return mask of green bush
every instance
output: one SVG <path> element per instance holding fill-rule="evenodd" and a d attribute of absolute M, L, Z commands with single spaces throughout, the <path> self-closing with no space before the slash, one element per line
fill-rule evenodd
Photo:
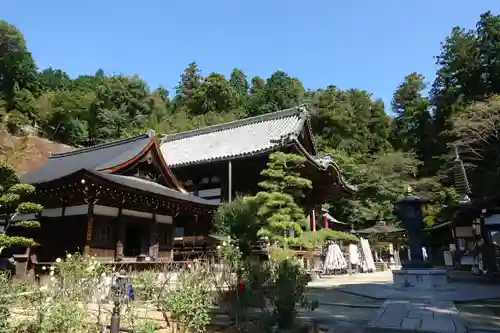
<path fill-rule="evenodd" d="M 18 111 L 13 111 L 8 113 L 6 123 L 7 130 L 12 134 L 15 135 L 20 135 L 25 134 L 24 132 L 24 128 L 25 126 L 30 124 L 30 120 L 23 114 Z"/>
<path fill-rule="evenodd" d="M 317 302 L 310 302 L 306 295 L 307 289 L 307 285 L 310 281 L 310 277 L 293 257 L 282 260 L 278 260 L 274 259 L 259 265 L 252 265 L 248 274 L 246 282 L 247 292 L 253 294 L 254 299 L 260 299 L 261 309 L 263 314 L 262 323 L 267 328 L 276 326 L 282 329 L 290 329 L 296 322 L 297 314 L 300 309 L 313 310 L 317 308 Z"/>
<path fill-rule="evenodd" d="M 203 264 L 197 264 L 192 267 L 180 270 L 178 274 L 177 283 L 168 286 L 158 297 L 158 307 L 164 314 L 169 312 L 174 322 L 182 332 L 194 331 L 195 332 L 203 332 L 210 321 L 209 309 L 213 303 L 212 285 L 207 278 L 210 276 L 209 267 Z"/>

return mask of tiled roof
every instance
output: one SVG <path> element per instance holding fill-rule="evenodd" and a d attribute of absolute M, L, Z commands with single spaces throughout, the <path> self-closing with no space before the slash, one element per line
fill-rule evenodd
<path fill-rule="evenodd" d="M 129 160 L 143 151 L 151 141 L 151 137 L 155 135 L 152 131 L 144 134 L 121 140 L 111 142 L 86 148 L 78 149 L 68 152 L 52 154 L 43 166 L 25 174 L 21 177 L 21 181 L 25 183 L 36 184 L 46 182 L 69 175 L 81 169 L 96 170 L 104 170 L 116 166 Z"/>
<path fill-rule="evenodd" d="M 183 166 L 203 162 L 208 162 L 251 155 L 271 150 L 287 143 L 288 139 L 298 135 L 302 130 L 308 115 L 307 110 L 303 106 L 222 124 L 175 134 L 167 135 L 162 139 L 161 150 L 167 164 L 172 167 Z"/>

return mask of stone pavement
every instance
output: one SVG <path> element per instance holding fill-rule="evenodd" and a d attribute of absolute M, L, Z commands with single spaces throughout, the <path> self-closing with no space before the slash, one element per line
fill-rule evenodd
<path fill-rule="evenodd" d="M 499 295 L 500 285 L 487 285 L 471 283 L 450 283 L 450 288 L 442 288 L 437 292 L 418 291 L 405 288 L 395 288 L 392 284 L 392 275 L 390 271 L 367 274 L 346 275 L 320 279 L 309 284 L 309 293 L 321 303 L 316 316 L 320 318 L 320 325 L 328 327 L 329 332 L 347 332 L 352 333 L 369 331 L 388 332 L 392 331 L 402 332 L 406 331 L 421 332 L 457 332 L 453 318 L 458 323 L 463 322 L 462 332 L 477 333 L 500 333 L 500 299 Z M 374 327 L 376 320 L 387 309 L 381 305 L 388 299 L 393 302 L 402 301 L 406 306 L 406 310 L 400 310 L 406 317 L 400 318 L 401 327 Z M 451 331 L 450 320 L 441 313 L 449 313 L 455 330 Z M 425 318 L 412 318 L 421 312 Z M 394 321 L 393 316 L 390 311 L 385 314 Z M 408 329 L 412 325 L 417 326 L 420 322 L 420 328 Z M 483 299 L 471 303 L 464 300 Z M 463 300 L 453 306 L 454 300 Z M 497 298 L 497 300 L 483 301 L 491 298 Z M 405 329 L 401 326 L 405 318 Z M 377 312 L 377 306 L 382 308 Z M 401 308 L 400 304 L 394 308 Z M 379 323 L 384 324 L 385 320 Z"/>
<path fill-rule="evenodd" d="M 386 300 L 373 320 L 364 327 L 367 332 L 406 332 L 445 333 L 467 333 L 465 325 L 459 315 L 457 310 L 452 302 L 448 301 L 416 301 Z"/>
<path fill-rule="evenodd" d="M 443 288 L 438 288 L 430 290 L 420 290 L 416 291 L 409 287 L 401 287 L 392 285 L 392 282 L 384 283 L 377 282 L 373 283 L 347 284 L 341 287 L 344 292 L 371 298 L 378 299 L 396 299 L 401 300 L 414 299 L 427 300 L 436 299 L 457 302 L 466 302 L 479 301 L 491 299 L 500 299 L 500 285 L 473 284 L 465 283 L 449 283 L 449 287 Z"/>

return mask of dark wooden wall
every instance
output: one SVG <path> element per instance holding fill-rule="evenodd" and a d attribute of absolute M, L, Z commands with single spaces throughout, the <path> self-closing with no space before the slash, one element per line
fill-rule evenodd
<path fill-rule="evenodd" d="M 186 189 L 191 192 L 195 192 L 199 190 L 220 187 L 222 194 L 222 201 L 228 200 L 229 168 L 229 161 L 223 161 L 176 168 L 172 169 L 177 178 L 182 181 Z M 257 184 L 264 178 L 259 174 L 266 166 L 268 155 L 263 155 L 251 157 L 235 159 L 231 161 L 232 169 L 232 198 L 240 195 L 255 194 L 259 189 Z M 203 178 L 211 178 L 215 176 L 220 180 L 219 184 L 210 183 L 206 184 L 201 183 Z M 192 185 L 185 184 L 188 180 L 192 181 Z"/>
<path fill-rule="evenodd" d="M 42 262 L 52 262 L 57 258 L 63 257 L 68 253 L 82 252 L 85 245 L 85 239 L 87 223 L 86 216 L 72 216 L 55 218 L 42 217 L 39 219 L 41 227 L 35 233 L 35 238 L 39 245 L 32 250 L 37 256 L 37 261 Z"/>

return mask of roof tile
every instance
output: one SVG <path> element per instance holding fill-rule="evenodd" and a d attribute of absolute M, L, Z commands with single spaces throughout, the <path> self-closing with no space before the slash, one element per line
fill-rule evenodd
<path fill-rule="evenodd" d="M 283 140 L 292 135 L 297 134 L 302 130 L 306 116 L 302 107 L 285 110 L 204 128 L 165 136 L 162 141 L 161 150 L 168 165 L 174 167 L 203 162 L 221 160 L 263 152 L 283 144 Z"/>
<path fill-rule="evenodd" d="M 46 182 L 66 176 L 75 172 L 81 169 L 98 170 L 102 170 L 125 162 L 142 151 L 148 144 L 151 140 L 150 133 L 146 133 L 129 138 L 91 147 L 73 150 L 69 152 L 53 154 L 49 157 L 45 164 L 39 168 L 25 174 L 21 178 L 21 182 L 34 184 Z"/>

